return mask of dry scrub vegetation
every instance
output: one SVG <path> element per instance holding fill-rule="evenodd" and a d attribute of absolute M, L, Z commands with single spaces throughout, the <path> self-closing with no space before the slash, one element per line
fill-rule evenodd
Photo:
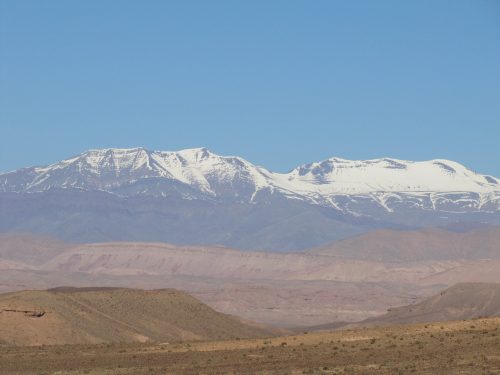
<path fill-rule="evenodd" d="M 439 374 L 500 374 L 500 318 L 491 318 L 452 322 L 358 329 L 345 331 L 300 333 L 296 335 L 261 339 L 244 339 L 182 343 L 89 345 L 25 347 L 0 347 L 0 366 L 3 374 L 196 374 L 254 374 Z"/>

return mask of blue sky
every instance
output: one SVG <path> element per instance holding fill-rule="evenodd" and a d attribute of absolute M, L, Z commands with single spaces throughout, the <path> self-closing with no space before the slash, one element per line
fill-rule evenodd
<path fill-rule="evenodd" d="M 419 160 L 435 158 L 454 159 L 479 172 L 500 176 L 500 0 L 330 1 L 64 1 L 0 0 L 0 170 L 53 162 L 91 148 L 144 146 L 151 149 L 169 150 L 205 146 L 220 154 L 236 154 L 273 170 L 286 171 L 299 164 L 335 156 L 356 159 L 390 157 Z"/>

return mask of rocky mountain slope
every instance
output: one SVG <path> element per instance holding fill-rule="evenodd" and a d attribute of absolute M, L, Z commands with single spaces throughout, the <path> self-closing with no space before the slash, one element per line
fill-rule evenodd
<path fill-rule="evenodd" d="M 462 283 L 453 286 L 428 299 L 416 304 L 402 307 L 393 308 L 386 314 L 380 317 L 370 318 L 362 323 L 364 325 L 383 325 L 454 321 L 460 320 L 500 316 L 500 284 L 496 283 Z"/>
<path fill-rule="evenodd" d="M 433 228 L 408 231 L 398 231 L 383 229 L 356 236 L 308 251 L 309 254 L 334 256 L 340 259 L 359 259 L 382 262 L 405 262 L 430 260 L 461 259 L 477 260 L 482 259 L 500 259 L 500 226 L 495 226 L 462 233 Z"/>
<path fill-rule="evenodd" d="M 262 201 L 273 195 L 302 200 L 347 211 L 355 200 L 351 200 L 350 204 L 340 197 L 361 195 L 391 212 L 397 202 L 412 197 L 413 204 L 434 209 L 454 208 L 458 210 L 500 210 L 500 181 L 492 176 L 480 175 L 453 161 L 439 159 L 421 162 L 414 162 L 387 158 L 361 161 L 355 161 L 336 158 L 299 166 L 288 173 L 274 173 L 262 167 L 258 167 L 239 157 L 226 157 L 215 154 L 205 148 L 183 150 L 176 152 L 150 151 L 143 148 L 93 150 L 48 166 L 28 168 L 0 175 L 0 190 L 6 192 L 38 192 L 53 188 L 77 188 L 87 190 L 104 190 L 127 196 L 138 194 L 145 195 L 175 196 L 191 199 L 206 199 L 231 200 L 248 203 Z"/>
<path fill-rule="evenodd" d="M 413 282 L 455 267 L 461 263 L 452 260 L 399 264 L 347 259 L 343 260 L 332 257 L 297 253 L 291 254 L 282 254 L 248 251 L 243 252 L 231 249 L 212 247 L 182 247 L 165 244 L 139 243 L 102 243 L 96 244 L 79 245 L 55 257 L 45 264 L 40 269 L 46 271 L 69 272 L 83 272 L 91 274 L 130 275 L 144 274 L 149 275 L 173 275 L 232 278 L 280 280 L 330 280 L 350 282 L 404 281 Z"/>
<path fill-rule="evenodd" d="M 50 239 L 32 235 L 0 236 L 0 292 L 28 289 L 45 289 L 61 285 L 84 286 L 115 286 L 151 289 L 168 287 L 184 290 L 219 311 L 244 317 L 248 319 L 285 327 L 322 324 L 334 321 L 356 321 L 384 313 L 389 306 L 402 306 L 421 299 L 459 282 L 500 282 L 500 249 L 494 236 L 484 236 L 485 228 L 461 233 L 433 230 L 430 236 L 425 229 L 418 231 L 384 231 L 384 237 L 377 232 L 348 239 L 350 245 L 362 244 L 358 250 L 339 241 L 339 249 L 347 253 L 313 254 L 308 252 L 283 254 L 258 251 L 244 251 L 214 246 L 183 246 L 161 243 L 125 243 L 63 244 L 63 249 L 50 249 Z M 23 263 L 43 252 L 42 245 L 49 246 L 44 262 Z M 468 246 L 457 248 L 457 242 Z M 487 232 L 497 233 L 494 227 Z M 394 241 L 395 246 L 386 248 Z"/>
<path fill-rule="evenodd" d="M 204 148 L 173 152 L 153 151 L 137 148 L 93 150 L 48 166 L 26 168 L 0 175 L 0 232 L 19 231 L 43 233 L 75 242 L 128 241 L 159 241 L 180 244 L 219 244 L 238 248 L 283 251 L 309 248 L 378 228 L 406 229 L 462 223 L 500 224 L 500 183 L 496 177 L 478 174 L 455 162 L 439 159 L 421 162 L 406 161 L 386 158 L 361 161 L 353 161 L 336 158 L 300 166 L 287 173 L 276 173 L 255 165 L 239 157 L 219 156 Z"/>
<path fill-rule="evenodd" d="M 19 345 L 65 344 L 84 344 L 110 342 L 172 342 L 190 340 L 225 339 L 241 337 L 257 337 L 272 334 L 272 330 L 246 324 L 232 317 L 217 312 L 185 293 L 169 289 L 148 291 L 132 289 L 102 288 L 59 288 L 45 291 L 28 291 L 0 294 L 0 339 L 2 344 Z"/>

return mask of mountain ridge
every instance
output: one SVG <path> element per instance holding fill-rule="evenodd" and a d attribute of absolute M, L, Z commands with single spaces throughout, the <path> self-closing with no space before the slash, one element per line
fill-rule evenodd
<path fill-rule="evenodd" d="M 397 231 L 386 229 L 375 230 L 358 236 L 351 237 L 316 248 L 308 250 L 309 254 L 334 256 L 340 259 L 358 259 L 387 262 L 453 259 L 496 259 L 500 253 L 500 226 L 493 226 L 462 232 L 455 232 L 446 230 L 442 228 L 426 228 L 419 230 L 406 231 L 402 230 Z"/>
<path fill-rule="evenodd" d="M 435 159 L 427 161 L 411 161 L 389 158 L 362 160 L 350 160 L 334 157 L 318 162 L 300 165 L 286 173 L 273 172 L 261 166 L 257 166 L 238 156 L 220 156 L 203 147 L 176 151 L 152 151 L 141 147 L 129 149 L 95 149 L 47 166 L 25 168 L 6 173 L 0 174 L 0 192 L 41 192 L 53 188 L 76 188 L 86 190 L 102 190 L 123 196 L 137 195 L 176 196 L 185 199 L 226 200 L 250 203 L 267 201 L 276 197 L 299 200 L 336 209 L 350 214 L 362 214 L 349 197 L 359 196 L 391 213 L 394 205 L 404 201 L 411 201 L 410 205 L 419 205 L 425 209 L 461 211 L 500 211 L 500 181 L 493 176 L 477 174 L 459 163 L 443 159 Z"/>
<path fill-rule="evenodd" d="M 48 166 L 26 168 L 0 175 L 0 232 L 24 232 L 43 233 L 73 242 L 132 241 L 156 241 L 183 244 L 222 245 L 243 249 L 281 251 L 298 250 L 321 246 L 333 241 L 376 229 L 414 229 L 436 226 L 500 225 L 500 185 L 496 177 L 478 174 L 455 162 L 439 159 L 423 162 L 414 162 L 388 158 L 360 161 L 332 158 L 320 162 L 301 165 L 287 173 L 272 172 L 236 156 L 220 156 L 205 148 L 187 149 L 176 152 L 166 151 L 150 151 L 144 148 L 91 150 Z"/>
<path fill-rule="evenodd" d="M 445 321 L 455 321 L 469 319 L 477 319 L 483 317 L 496 317 L 500 316 L 500 284 L 496 283 L 490 283 L 471 282 L 467 283 L 458 283 L 439 293 L 418 303 L 406 306 L 392 308 L 385 314 L 379 317 L 369 318 L 359 324 L 364 326 L 380 325 L 413 323 L 423 323 Z"/>

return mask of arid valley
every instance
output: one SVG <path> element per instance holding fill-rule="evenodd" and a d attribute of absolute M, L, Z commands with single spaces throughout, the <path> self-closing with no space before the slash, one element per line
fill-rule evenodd
<path fill-rule="evenodd" d="M 300 375 L 500 375 L 500 0 L 213 1 L 135 0 L 0 0 L 0 375 Z"/>
<path fill-rule="evenodd" d="M 204 373 L 257 373 L 392 374 L 397 373 L 442 374 L 497 374 L 500 367 L 500 261 L 497 257 L 498 226 L 460 233 L 443 230 L 379 231 L 340 241 L 311 251 L 282 254 L 199 246 L 179 246 L 157 243 L 124 243 L 72 244 L 44 236 L 18 233 L 0 235 L 0 289 L 0 360 L 3 374 L 24 374 L 56 373 L 71 374 Z M 356 248 L 366 249 L 372 259 L 356 259 Z M 400 258 L 388 261 L 394 251 Z M 433 252 L 416 251 L 427 247 Z"/>

